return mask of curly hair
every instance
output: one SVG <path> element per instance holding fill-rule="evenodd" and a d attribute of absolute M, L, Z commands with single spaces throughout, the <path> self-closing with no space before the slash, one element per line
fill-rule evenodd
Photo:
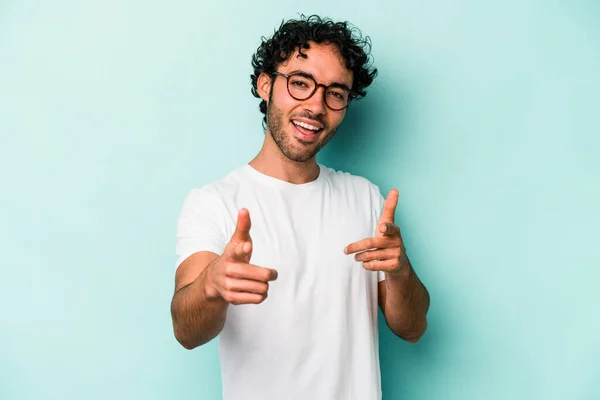
<path fill-rule="evenodd" d="M 261 73 L 273 74 L 281 63 L 289 59 L 297 49 L 301 56 L 306 57 L 302 50 L 309 48 L 309 42 L 320 44 L 331 44 L 336 46 L 345 62 L 347 68 L 353 72 L 354 79 L 351 94 L 351 98 L 360 98 L 366 96 L 366 89 L 377 75 L 377 69 L 373 67 L 370 53 L 371 49 L 371 42 L 368 36 L 363 37 L 359 29 L 351 26 L 348 22 L 335 22 L 328 18 L 323 18 L 317 15 L 307 16 L 301 15 L 299 20 L 292 19 L 282 23 L 271 38 L 261 37 L 261 44 L 252 58 L 252 64 L 254 71 L 251 75 L 252 93 L 255 97 L 260 98 L 257 88 L 257 80 Z M 266 122 L 267 103 L 263 99 L 258 106 L 260 110 L 264 115 L 263 126 Z"/>

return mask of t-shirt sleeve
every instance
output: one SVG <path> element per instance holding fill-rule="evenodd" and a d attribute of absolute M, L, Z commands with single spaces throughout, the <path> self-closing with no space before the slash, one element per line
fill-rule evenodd
<path fill-rule="evenodd" d="M 227 228 L 227 215 L 225 206 L 217 193 L 201 188 L 203 189 L 194 189 L 189 192 L 184 201 L 177 221 L 176 242 L 176 251 L 177 259 L 175 269 L 187 258 L 194 253 L 201 251 L 209 251 L 218 254 L 222 253 L 228 241 L 226 236 Z"/>
<path fill-rule="evenodd" d="M 376 217 L 374 221 L 373 231 L 375 235 L 377 229 L 377 225 L 382 214 L 383 208 L 385 201 L 385 199 L 376 185 L 374 189 L 376 200 L 374 203 L 376 208 L 374 211 L 374 214 Z M 377 271 L 378 278 L 378 282 L 385 280 L 385 273 L 381 271 Z"/>

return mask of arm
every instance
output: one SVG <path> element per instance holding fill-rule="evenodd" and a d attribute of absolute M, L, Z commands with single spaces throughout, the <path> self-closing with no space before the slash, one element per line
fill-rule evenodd
<path fill-rule="evenodd" d="M 211 252 L 198 252 L 187 258 L 178 268 L 176 275 L 175 293 L 171 303 L 171 312 L 175 337 L 181 345 L 187 349 L 191 349 L 204 344 L 216 337 L 223 327 L 228 304 L 224 299 L 217 297 L 210 298 L 207 294 L 208 267 L 217 260 L 218 255 Z"/>
<path fill-rule="evenodd" d="M 417 342 L 425 331 L 427 326 L 426 316 L 430 301 L 428 292 L 417 276 L 407 257 L 399 227 L 394 222 L 394 216 L 399 194 L 397 190 L 393 189 L 385 200 L 382 213 L 377 225 L 375 236 L 358 241 L 347 246 L 345 250 L 345 254 L 355 254 L 356 261 L 361 261 L 365 269 L 372 271 L 380 271 L 385 273 L 385 280 L 378 283 L 378 301 L 390 329 L 399 337 L 410 342 Z"/>
<path fill-rule="evenodd" d="M 277 271 L 250 264 L 252 249 L 252 241 L 249 233 L 251 224 L 249 213 L 245 208 L 239 211 L 236 230 L 220 256 L 213 252 L 203 251 L 195 253 L 185 259 L 178 268 L 176 276 L 176 287 L 171 306 L 174 333 L 177 340 L 187 349 L 192 349 L 208 342 L 218 335 L 224 326 L 228 304 L 258 304 L 264 301 L 267 296 L 269 282 L 277 279 Z"/>
<path fill-rule="evenodd" d="M 388 326 L 396 335 L 403 339 L 413 343 L 419 340 L 424 333 L 427 327 L 427 321 L 426 316 L 430 303 L 429 293 L 419 279 L 406 256 L 404 256 L 404 264 L 396 274 L 386 274 L 386 279 L 378 284 L 379 303 Z"/>

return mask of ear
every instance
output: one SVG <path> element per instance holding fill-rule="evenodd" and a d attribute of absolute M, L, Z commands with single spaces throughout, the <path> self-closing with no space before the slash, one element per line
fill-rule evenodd
<path fill-rule="evenodd" d="M 272 80 L 270 76 L 265 73 L 261 73 L 258 78 L 257 81 L 257 90 L 260 97 L 267 102 L 269 101 L 269 95 L 271 88 Z"/>

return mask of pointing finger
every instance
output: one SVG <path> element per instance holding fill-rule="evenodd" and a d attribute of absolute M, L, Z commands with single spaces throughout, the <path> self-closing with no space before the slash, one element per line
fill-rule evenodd
<path fill-rule="evenodd" d="M 245 263 L 237 263 L 232 265 L 230 269 L 226 273 L 229 277 L 241 279 L 247 279 L 265 282 L 270 281 L 276 280 L 278 276 L 278 272 L 274 269 L 262 267 L 256 265 Z"/>
<path fill-rule="evenodd" d="M 278 274 L 277 270 L 273 269 L 270 269 L 270 272 L 268 280 L 271 281 L 277 280 L 278 276 Z"/>

